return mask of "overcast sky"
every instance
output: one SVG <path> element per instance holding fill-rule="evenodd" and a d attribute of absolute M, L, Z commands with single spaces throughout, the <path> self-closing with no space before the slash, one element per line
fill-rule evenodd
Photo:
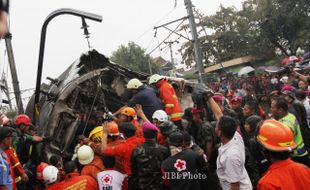
<path fill-rule="evenodd" d="M 126 44 L 130 41 L 134 41 L 149 52 L 162 40 L 165 38 L 168 33 L 165 29 L 159 29 L 157 33 L 158 39 L 154 37 L 154 32 L 153 27 L 182 17 L 186 16 L 186 12 L 183 0 L 177 0 L 177 5 L 175 9 L 175 0 L 79 0 L 11 0 L 10 15 L 11 31 L 13 35 L 13 46 L 18 74 L 21 89 L 34 88 L 36 79 L 39 48 L 39 43 L 41 27 L 48 14 L 57 9 L 62 8 L 72 8 L 102 15 L 103 19 L 102 23 L 87 21 L 91 35 L 90 40 L 92 47 L 107 56 L 110 56 L 121 44 Z M 56 77 L 60 74 L 76 59 L 84 52 L 88 50 L 87 44 L 81 29 L 81 19 L 68 15 L 64 15 L 58 17 L 51 22 L 48 27 L 44 62 L 43 75 L 42 79 L 45 81 L 46 76 Z M 239 9 L 241 5 L 242 0 L 192 0 L 193 4 L 205 15 L 210 15 L 217 11 L 220 4 L 227 6 L 234 6 Z M 4 41 L 0 40 L 0 72 L 7 69 L 7 63 L 4 48 Z M 160 53 L 159 49 L 150 55 L 154 57 L 160 55 L 169 60 L 169 51 L 165 49 Z M 172 36 L 170 40 L 175 40 L 177 36 Z M 171 30 L 176 25 L 171 25 Z"/>

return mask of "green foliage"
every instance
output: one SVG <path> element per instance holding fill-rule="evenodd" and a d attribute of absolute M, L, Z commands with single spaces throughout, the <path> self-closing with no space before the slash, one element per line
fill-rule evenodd
<path fill-rule="evenodd" d="M 209 65 L 213 63 L 221 62 L 248 55 L 252 55 L 263 58 L 269 58 L 274 56 L 274 51 L 276 47 L 280 48 L 283 52 L 291 51 L 293 55 L 298 47 L 308 50 L 310 50 L 310 0 L 247 0 L 242 3 L 242 8 L 239 12 L 233 7 L 224 8 L 222 5 L 215 14 L 210 16 L 203 16 L 198 24 L 201 46 L 204 58 L 204 63 Z M 182 45 L 181 50 L 183 58 L 188 65 L 193 62 L 194 53 L 191 41 Z M 206 33 L 207 28 L 210 32 Z M 187 28 L 185 25 L 182 29 Z"/>
<path fill-rule="evenodd" d="M 146 54 L 144 49 L 143 49 L 138 45 L 133 42 L 129 42 L 126 47 L 124 44 L 120 46 L 116 51 L 112 53 L 111 60 L 116 63 L 123 66 L 139 72 L 149 73 L 149 61 L 151 64 L 153 73 L 154 73 L 158 72 L 159 68 L 159 66 L 155 64 L 150 56 Z"/>

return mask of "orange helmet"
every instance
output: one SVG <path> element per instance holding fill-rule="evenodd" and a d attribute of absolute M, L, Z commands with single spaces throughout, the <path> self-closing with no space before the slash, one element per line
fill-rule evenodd
<path fill-rule="evenodd" d="M 134 108 L 128 107 L 124 108 L 121 112 L 122 116 L 123 115 L 134 117 L 136 116 L 136 112 Z"/>
<path fill-rule="evenodd" d="M 113 136 L 117 136 L 121 133 L 119 133 L 119 129 L 117 123 L 116 124 L 113 120 L 112 122 L 107 123 L 108 135 Z"/>
<path fill-rule="evenodd" d="M 43 162 L 42 162 L 37 166 L 37 170 L 36 177 L 38 180 L 43 180 L 43 172 L 44 168 L 45 168 L 49 165 L 47 163 Z"/>
<path fill-rule="evenodd" d="M 268 119 L 270 120 L 265 120 L 258 130 L 258 134 L 256 138 L 259 143 L 265 148 L 271 151 L 279 152 L 284 151 L 291 151 L 291 150 L 296 148 L 297 146 L 295 142 L 294 141 L 294 135 L 292 131 L 289 127 L 285 125 L 280 122 L 273 119 Z"/>

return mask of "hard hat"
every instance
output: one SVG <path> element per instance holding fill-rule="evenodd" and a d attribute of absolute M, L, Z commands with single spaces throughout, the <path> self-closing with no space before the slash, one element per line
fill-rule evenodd
<path fill-rule="evenodd" d="M 107 122 L 108 135 L 113 136 L 117 136 L 121 133 L 119 133 L 119 129 L 117 123 L 113 121 L 112 121 L 108 123 Z"/>
<path fill-rule="evenodd" d="M 20 125 L 22 124 L 27 125 L 31 125 L 31 120 L 28 116 L 24 114 L 21 114 L 19 115 L 15 118 L 14 123 L 16 125 Z"/>
<path fill-rule="evenodd" d="M 168 116 L 166 112 L 162 110 L 157 110 L 153 113 L 152 118 L 152 119 L 156 119 L 160 122 L 168 121 Z"/>
<path fill-rule="evenodd" d="M 43 162 L 42 162 L 37 166 L 36 177 L 38 180 L 43 180 L 43 170 L 49 165 L 47 163 Z"/>
<path fill-rule="evenodd" d="M 133 78 L 135 79 L 132 79 L 127 83 L 126 88 L 129 89 L 137 89 L 142 86 L 143 86 L 143 84 L 139 79 Z"/>
<path fill-rule="evenodd" d="M 151 76 L 149 80 L 149 84 L 153 84 L 158 82 L 159 81 L 165 77 L 157 74 L 155 74 Z"/>
<path fill-rule="evenodd" d="M 95 142 L 102 142 L 103 134 L 103 128 L 102 126 L 98 126 L 96 127 L 90 132 L 89 136 L 90 140 L 94 141 Z"/>
<path fill-rule="evenodd" d="M 43 175 L 44 183 L 46 184 L 50 184 L 56 182 L 58 178 L 58 169 L 54 166 L 48 165 L 50 166 L 45 167 L 43 170 Z"/>
<path fill-rule="evenodd" d="M 127 107 L 125 108 L 121 111 L 122 116 L 123 115 L 134 117 L 136 116 L 136 111 L 133 109 L 135 108 Z"/>
<path fill-rule="evenodd" d="M 273 119 L 268 119 L 270 120 L 265 120 L 258 130 L 258 134 L 256 138 L 259 143 L 265 148 L 271 151 L 279 152 L 282 151 L 291 151 L 291 150 L 296 148 L 297 146 L 295 142 L 294 141 L 294 135 L 292 131 L 289 127 L 285 125 L 280 122 Z"/>
<path fill-rule="evenodd" d="M 79 163 L 83 165 L 86 165 L 92 162 L 94 157 L 94 152 L 90 146 L 84 145 L 80 147 L 77 152 L 77 155 Z"/>

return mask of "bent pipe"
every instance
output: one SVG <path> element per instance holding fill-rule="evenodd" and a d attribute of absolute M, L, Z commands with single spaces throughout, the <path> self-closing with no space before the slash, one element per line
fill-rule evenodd
<path fill-rule="evenodd" d="M 92 20 L 98 22 L 102 22 L 102 16 L 95 14 L 77 10 L 73 9 L 66 8 L 62 9 L 59 9 L 55 11 L 48 15 L 44 22 L 41 30 L 40 47 L 39 52 L 39 56 L 37 72 L 36 86 L 35 93 L 34 110 L 33 121 L 35 125 L 36 119 L 36 111 L 37 105 L 39 101 L 40 93 L 41 82 L 43 65 L 44 54 L 46 37 L 47 27 L 51 20 L 57 16 L 67 14 L 79 17 L 86 19 Z"/>

